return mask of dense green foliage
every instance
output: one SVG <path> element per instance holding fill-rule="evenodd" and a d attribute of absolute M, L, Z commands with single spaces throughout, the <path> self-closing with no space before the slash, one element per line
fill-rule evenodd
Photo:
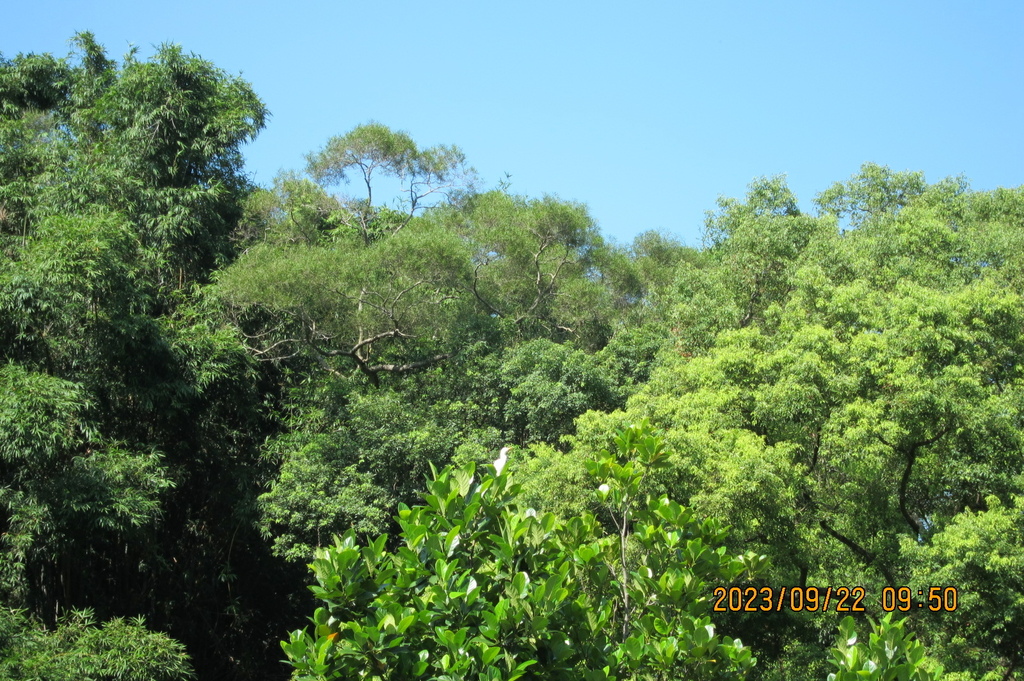
<path fill-rule="evenodd" d="M 282 646 L 301 679 L 370 679 L 415 678 L 513 680 L 518 678 L 611 680 L 621 678 L 740 678 L 755 662 L 740 641 L 717 635 L 708 615 L 707 581 L 728 582 L 744 574 L 753 575 L 763 559 L 751 554 L 738 558 L 716 548 L 726 533 L 715 520 L 701 521 L 667 498 L 639 500 L 644 472 L 665 465 L 668 454 L 644 423 L 617 434 L 617 451 L 591 462 L 601 496 L 620 526 L 619 536 L 606 535 L 590 513 L 561 522 L 553 514 L 517 507 L 518 488 L 497 463 L 478 480 L 474 463 L 435 475 L 419 507 L 401 506 L 398 519 L 404 544 L 395 552 L 385 551 L 386 534 L 361 548 L 351 531 L 317 554 L 312 566 L 318 581 L 312 592 L 326 604 L 315 613 L 315 636 L 297 630 Z"/>
<path fill-rule="evenodd" d="M 930 669 L 921 643 L 905 631 L 905 620 L 893 622 L 891 613 L 886 615 L 877 623 L 872 623 L 872 631 L 866 644 L 858 641 L 853 617 L 847 616 L 840 622 L 837 643 L 832 653 L 832 662 L 837 671 L 828 675 L 828 681 L 936 681 L 943 676 L 941 667 Z"/>
<path fill-rule="evenodd" d="M 98 627 L 89 611 L 73 611 L 61 618 L 54 630 L 46 631 L 34 626 L 18 613 L 0 610 L 0 678 L 48 681 L 79 681 L 86 679 L 97 681 L 184 681 L 194 678 L 183 645 L 161 634 L 148 631 L 141 617 L 126 621 L 117 617 Z"/>
<path fill-rule="evenodd" d="M 483 189 L 457 146 L 420 147 L 409 135 L 372 122 L 331 139 L 307 157 L 308 167 L 256 188 L 244 175 L 241 151 L 266 122 L 267 112 L 248 84 L 174 45 L 113 61 L 89 34 L 79 34 L 68 58 L 32 54 L 0 59 L 0 672 L 8 678 L 286 678 L 289 673 L 395 677 L 421 669 L 428 676 L 575 678 L 744 675 L 749 679 L 935 678 L 975 681 L 1020 678 L 1024 561 L 1024 188 L 975 192 L 960 177 L 938 181 L 872 164 L 822 192 L 805 214 L 781 177 L 758 179 L 743 199 L 722 199 L 707 220 L 700 250 L 650 232 L 626 246 L 605 242 L 584 204 Z M 835 612 L 715 613 L 715 631 L 743 640 L 742 656 L 704 622 L 711 586 L 737 576 L 745 554 L 768 557 L 750 576 L 756 586 L 864 586 L 869 622 L 841 621 Z M 883 588 L 957 587 L 955 612 L 883 613 Z M 708 549 L 691 566 L 678 554 L 686 532 Z M 292 635 L 281 665 L 279 641 L 314 612 L 314 633 Z M 494 476 L 486 463 L 509 445 L 508 471 Z M 310 560 L 321 583 L 315 600 L 303 589 Z"/>
<path fill-rule="evenodd" d="M 231 237 L 251 188 L 242 173 L 240 146 L 262 127 L 266 111 L 246 84 L 176 47 L 164 47 L 145 63 L 130 54 L 119 64 L 110 60 L 88 34 L 81 34 L 70 58 L 28 54 L 0 61 L 0 426 L 0 602 L 52 628 L 75 610 L 88 608 L 106 625 L 80 633 L 87 638 L 110 638 L 111 651 L 121 646 L 115 618 L 146 616 L 146 626 L 170 633 L 188 646 L 195 666 L 212 676 L 248 675 L 263 667 L 275 632 L 266 615 L 285 601 L 273 597 L 275 576 L 289 571 L 274 563 L 254 524 L 256 499 L 266 474 L 258 446 L 273 428 L 271 373 L 259 368 L 198 287 L 235 255 Z M 185 668 L 174 656 L 166 658 L 168 673 Z"/>

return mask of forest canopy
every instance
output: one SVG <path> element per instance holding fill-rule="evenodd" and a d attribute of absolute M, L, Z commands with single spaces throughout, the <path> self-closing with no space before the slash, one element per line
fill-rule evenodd
<path fill-rule="evenodd" d="M 242 151 L 268 122 L 268 110 L 249 84 L 175 45 L 113 61 L 89 33 L 81 33 L 67 58 L 29 53 L 0 61 L 0 677 L 41 679 L 544 678 L 949 679 L 963 681 L 1021 678 L 1024 618 L 1024 187 L 975 192 L 962 177 L 939 179 L 869 163 L 820 192 L 806 213 L 781 176 L 756 178 L 743 197 L 721 199 L 707 215 L 700 249 L 652 231 L 623 246 L 604 238 L 586 204 L 485 186 L 457 145 L 420 146 L 409 134 L 372 121 L 327 140 L 298 167 L 259 187 L 246 176 Z M 744 611 L 714 593 L 776 593 L 861 588 L 863 612 L 794 605 Z"/>

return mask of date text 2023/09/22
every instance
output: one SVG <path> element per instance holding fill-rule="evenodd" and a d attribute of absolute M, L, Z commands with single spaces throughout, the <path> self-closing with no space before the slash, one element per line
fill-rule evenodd
<path fill-rule="evenodd" d="M 864 602 L 868 591 L 862 586 L 819 587 L 815 586 L 749 587 L 716 587 L 713 592 L 713 612 L 778 612 L 784 609 L 796 612 L 825 612 L 829 611 L 853 613 L 866 611 Z M 959 599 L 959 589 L 951 586 L 934 586 L 915 590 L 907 586 L 882 588 L 879 600 L 882 610 L 888 612 L 897 611 L 928 610 L 934 612 L 951 612 L 957 610 Z"/>

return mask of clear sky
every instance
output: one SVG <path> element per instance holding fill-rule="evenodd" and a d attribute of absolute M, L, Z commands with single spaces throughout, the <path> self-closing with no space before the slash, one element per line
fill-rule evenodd
<path fill-rule="evenodd" d="M 372 119 L 409 133 L 422 147 L 442 143 L 460 145 L 488 188 L 510 173 L 512 191 L 533 196 L 549 194 L 586 203 L 605 234 L 622 243 L 651 228 L 673 233 L 689 245 L 699 246 L 704 214 L 720 195 L 740 197 L 755 176 L 784 173 L 806 210 L 817 193 L 871 161 L 900 170 L 923 170 L 929 182 L 963 173 L 978 190 L 1024 185 L 1024 3 L 1020 0 L 858 0 L 651 2 L 520 2 L 275 1 L 6 0 L 0 25 L 0 51 L 8 58 L 22 52 L 68 53 L 67 41 L 76 31 L 91 30 L 115 58 L 137 44 L 145 58 L 158 43 L 173 42 L 248 80 L 273 113 L 267 127 L 246 152 L 248 170 L 259 184 L 269 184 L 278 171 L 303 168 L 303 154 L 320 148 L 327 139 Z"/>

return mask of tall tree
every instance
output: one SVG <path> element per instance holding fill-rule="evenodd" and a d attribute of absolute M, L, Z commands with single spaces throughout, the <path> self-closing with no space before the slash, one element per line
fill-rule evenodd
<path fill-rule="evenodd" d="M 831 216 L 815 219 L 789 215 L 786 200 L 758 216 L 759 191 L 744 204 L 727 201 L 715 224 L 727 226 L 702 262 L 705 285 L 700 289 L 691 264 L 680 268 L 681 293 L 703 292 L 703 297 L 676 301 L 677 308 L 699 311 L 708 299 L 728 302 L 734 268 L 767 275 L 750 279 L 771 295 L 745 325 L 739 304 L 729 324 L 679 329 L 679 342 L 662 353 L 648 383 L 630 398 L 624 412 L 590 413 L 577 420 L 572 450 L 562 457 L 545 454 L 564 479 L 559 496 L 565 508 L 577 507 L 584 492 L 568 493 L 581 457 L 593 453 L 610 427 L 647 417 L 666 430 L 665 439 L 679 454 L 658 482 L 701 512 L 730 519 L 738 545 L 773 557 L 772 583 L 798 585 L 857 583 L 872 591 L 926 579 L 911 572 L 914 564 L 937 576 L 938 562 L 963 540 L 964 528 L 1005 522 L 1005 511 L 984 515 L 995 497 L 1004 510 L 1021 491 L 1019 475 L 1022 429 L 1020 356 L 1024 306 L 1014 281 L 1013 251 L 995 245 L 1012 243 L 1019 221 L 1015 190 L 973 195 L 954 179 L 923 187 L 896 207 L 884 201 L 865 209 L 857 227 L 840 235 Z M 964 627 L 921 626 L 922 636 L 937 642 L 946 667 L 966 673 L 985 659 L 1010 669 L 1016 661 L 1001 642 L 973 633 L 971 641 L 956 643 Z M 768 676 L 792 677 L 780 660 L 811 642 L 824 620 L 795 615 L 784 627 L 790 640 L 777 642 Z M 978 590 L 1018 587 L 997 568 L 1006 552 L 993 545 L 991 555 L 968 559 L 956 569 L 965 576 L 976 565 L 988 566 L 989 576 L 970 572 Z M 777 229 L 755 245 L 747 229 L 774 223 Z M 806 220 L 807 231 L 770 257 L 764 257 L 801 232 L 791 220 Z M 545 472 L 545 485 L 558 486 L 557 477 Z"/>
<path fill-rule="evenodd" d="M 399 375 L 442 363 L 498 326 L 513 338 L 576 339 L 599 348 L 611 334 L 612 299 L 596 270 L 603 244 L 585 207 L 549 198 L 532 201 L 498 192 L 453 197 L 420 216 L 414 214 L 437 183 L 454 182 L 462 163 L 461 154 L 446 147 L 419 151 L 408 136 L 375 123 L 333 140 L 310 161 L 310 174 L 320 182 L 336 182 L 357 168 L 368 188 L 365 203 L 331 199 L 320 186 L 296 177 L 282 177 L 273 196 L 263 195 L 250 206 L 246 254 L 219 276 L 218 291 L 257 358 L 277 361 L 302 355 L 331 374 L 355 368 L 377 386 L 384 375 Z M 414 192 L 403 213 L 370 203 L 376 172 L 395 174 Z"/>
<path fill-rule="evenodd" d="M 90 34 L 79 34 L 69 58 L 25 54 L 0 63 L 0 263 L 0 355 L 3 361 L 0 418 L 5 435 L 0 446 L 0 532 L 3 544 L 1 597 L 4 607 L 23 608 L 50 625 L 75 608 L 93 608 L 98 619 L 139 615 L 184 641 L 202 673 L 223 678 L 248 673 L 261 655 L 258 624 L 246 638 L 236 625 L 274 600 L 249 588 L 277 569 L 250 520 L 262 473 L 257 446 L 271 426 L 263 402 L 274 393 L 231 331 L 216 322 L 196 285 L 233 257 L 231 238 L 251 186 L 242 172 L 241 146 L 261 129 L 267 112 L 247 83 L 174 46 L 163 46 L 146 62 L 131 53 L 120 63 L 110 60 Z"/>
<path fill-rule="evenodd" d="M 130 219 L 146 257 L 146 269 L 161 292 L 183 287 L 187 281 L 204 281 L 212 269 L 231 258 L 229 235 L 240 214 L 239 198 L 250 189 L 242 170 L 241 145 L 252 139 L 265 123 L 266 109 L 246 83 L 174 45 L 163 45 L 151 60 L 142 62 L 131 51 L 120 65 L 109 59 L 90 33 L 81 33 L 74 38 L 77 61 L 35 55 L 21 56 L 4 63 L 0 75 L 0 135 L 16 153 L 5 157 L 0 173 L 0 204 L 7 214 L 4 224 L 19 224 L 23 235 L 31 233 L 45 216 L 71 214 L 102 205 Z"/>
<path fill-rule="evenodd" d="M 465 156 L 457 146 L 439 145 L 421 150 L 407 133 L 392 130 L 382 124 L 374 122 L 358 126 L 344 135 L 331 138 L 321 151 L 307 155 L 307 171 L 317 182 L 326 187 L 349 182 L 353 174 L 358 175 L 365 190 L 365 198 L 345 200 L 348 211 L 347 224 L 357 229 L 366 244 L 383 236 L 396 233 L 408 224 L 417 211 L 436 203 L 439 198 L 450 202 L 467 191 L 471 191 L 476 177 L 474 170 L 466 165 Z M 401 193 L 398 203 L 398 212 L 374 203 L 374 176 L 378 181 L 382 175 L 398 181 Z"/>

